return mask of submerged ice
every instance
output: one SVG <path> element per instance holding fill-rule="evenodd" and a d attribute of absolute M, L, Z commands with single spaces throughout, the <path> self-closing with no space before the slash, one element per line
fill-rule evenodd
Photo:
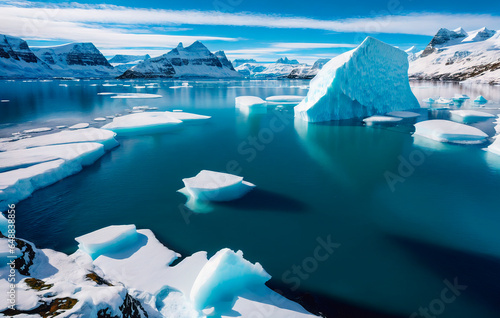
<path fill-rule="evenodd" d="M 295 116 L 310 122 L 316 122 L 345 119 L 368 116 L 390 112 L 419 108 L 419 103 L 410 88 L 408 77 L 408 61 L 407 54 L 403 51 L 368 36 L 359 47 L 355 49 L 338 56 L 328 62 L 311 81 L 309 91 L 305 99 L 295 107 Z"/>

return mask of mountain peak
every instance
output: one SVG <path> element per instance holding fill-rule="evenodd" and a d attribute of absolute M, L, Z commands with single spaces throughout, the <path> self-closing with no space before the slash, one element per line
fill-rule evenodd
<path fill-rule="evenodd" d="M 296 60 L 290 60 L 286 57 L 282 58 L 281 58 L 276 61 L 276 63 L 283 64 L 298 64 L 300 63 Z"/>
<path fill-rule="evenodd" d="M 184 48 L 183 45 L 182 41 L 181 43 L 180 41 L 176 48 Z"/>

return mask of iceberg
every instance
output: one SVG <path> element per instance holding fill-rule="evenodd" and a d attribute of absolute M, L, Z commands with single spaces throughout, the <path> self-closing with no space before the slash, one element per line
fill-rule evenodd
<path fill-rule="evenodd" d="M 464 94 L 457 94 L 453 97 L 456 99 L 460 99 L 465 100 L 470 99 L 470 97 L 468 95 Z"/>
<path fill-rule="evenodd" d="M 427 98 L 423 100 L 423 102 L 431 104 L 435 103 L 435 100 L 432 98 Z"/>
<path fill-rule="evenodd" d="M 415 124 L 416 129 L 414 135 L 425 137 L 436 141 L 460 144 L 479 144 L 484 143 L 487 139 L 488 135 L 482 131 L 474 127 L 446 120 L 434 119 L 436 120 L 428 120 Z"/>
<path fill-rule="evenodd" d="M 487 147 L 487 150 L 490 152 L 500 156 L 500 138 L 496 138 L 492 144 Z"/>
<path fill-rule="evenodd" d="M 495 115 L 485 112 L 478 111 L 472 110 L 452 110 L 451 112 L 450 110 L 451 116 L 451 118 L 458 121 L 467 122 L 474 122 L 496 117 Z"/>
<path fill-rule="evenodd" d="M 196 309 L 201 310 L 212 307 L 217 309 L 217 305 L 222 302 L 228 302 L 232 305 L 236 296 L 245 289 L 262 285 L 272 277 L 257 263 L 253 264 L 243 258 L 242 251 L 235 252 L 229 249 L 225 248 L 216 253 L 204 266 L 199 273 L 191 289 L 190 298 Z"/>
<path fill-rule="evenodd" d="M 123 225 L 119 226 L 109 226 L 74 239 L 79 243 L 78 248 L 90 255 L 94 259 L 101 255 L 118 251 L 125 247 L 135 244 L 138 239 L 137 231 L 135 225 Z"/>
<path fill-rule="evenodd" d="M 100 127 L 103 129 L 111 130 L 119 135 L 129 135 L 140 134 L 155 133 L 169 131 L 182 122 L 182 121 L 171 116 L 165 112 L 142 112 L 113 118 L 112 122 Z"/>
<path fill-rule="evenodd" d="M 116 133 L 107 130 L 95 128 L 85 128 L 87 129 L 61 131 L 56 133 L 24 139 L 12 142 L 0 143 L 0 151 L 8 151 L 32 148 L 52 145 L 65 144 L 87 142 L 96 142 L 102 144 L 107 151 L 119 145 L 115 139 Z"/>
<path fill-rule="evenodd" d="M 481 104 L 486 104 L 488 102 L 483 96 L 479 95 L 474 101 L 474 103 Z"/>
<path fill-rule="evenodd" d="M 235 107 L 240 108 L 248 107 L 251 108 L 255 107 L 259 108 L 263 108 L 267 107 L 267 105 L 266 101 L 265 101 L 260 98 L 256 96 L 239 96 L 235 98 Z"/>
<path fill-rule="evenodd" d="M 405 119 L 411 119 L 416 118 L 421 116 L 421 114 L 420 113 L 405 111 L 395 111 L 385 114 L 388 116 L 397 117 Z"/>
<path fill-rule="evenodd" d="M 188 193 L 188 198 L 192 197 L 198 200 L 205 201 L 229 201 L 237 199 L 243 196 L 255 187 L 255 185 L 243 180 L 243 178 L 235 175 L 207 170 L 203 170 L 193 178 L 186 178 L 182 180 L 185 186 L 186 187 L 178 191 L 184 194 Z"/>
<path fill-rule="evenodd" d="M 5 236 L 9 235 L 8 234 L 8 221 L 6 217 L 0 212 L 0 233 L 1 233 Z"/>
<path fill-rule="evenodd" d="M 403 120 L 401 119 L 403 118 L 387 116 L 383 116 L 375 115 L 377 116 L 373 116 L 363 119 L 363 122 L 365 122 L 367 126 L 368 125 L 384 124 L 397 123 Z"/>
<path fill-rule="evenodd" d="M 440 98 L 434 101 L 437 104 L 444 104 L 448 105 L 453 103 L 453 100 L 451 99 L 449 99 L 441 97 Z"/>
<path fill-rule="evenodd" d="M 355 49 L 335 57 L 326 64 L 310 82 L 310 88 L 306 97 L 300 104 L 295 107 L 295 116 L 309 122 L 317 122 L 369 116 L 377 114 L 383 114 L 388 112 L 420 108 L 419 103 L 410 88 L 408 77 L 408 61 L 407 54 L 403 51 L 368 36 L 359 47 Z"/>

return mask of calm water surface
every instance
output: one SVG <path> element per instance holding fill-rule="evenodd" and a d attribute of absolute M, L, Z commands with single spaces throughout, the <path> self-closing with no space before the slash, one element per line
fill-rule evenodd
<path fill-rule="evenodd" d="M 247 259 L 260 262 L 278 284 L 292 288 L 297 275 L 287 273 L 313 255 L 319 239 L 332 241 L 341 244 L 326 261 L 320 261 L 300 283 L 299 290 L 321 294 L 339 301 L 405 317 L 439 298 L 447 280 L 468 286 L 452 303 L 446 305 L 439 317 L 498 317 L 500 312 L 500 230 L 500 158 L 485 153 L 480 146 L 452 146 L 412 138 L 412 124 L 375 128 L 365 127 L 356 121 L 309 124 L 294 121 L 292 107 L 270 107 L 266 113 L 244 113 L 234 108 L 234 97 L 242 95 L 266 96 L 287 94 L 305 95 L 307 90 L 294 86 L 308 85 L 308 81 L 189 81 L 193 88 L 169 89 L 182 82 L 158 81 L 160 88 L 139 91 L 163 95 L 162 99 L 112 99 L 108 96 L 98 96 L 98 92 L 138 92 L 132 87 L 124 87 L 119 84 L 141 84 L 116 81 L 119 85 L 103 87 L 101 81 L 59 82 L 5 82 L 0 82 L 0 99 L 11 101 L 0 105 L 0 137 L 29 128 L 91 122 L 94 117 L 125 113 L 134 106 L 148 105 L 163 110 L 177 109 L 212 116 L 211 120 L 202 124 L 187 125 L 172 133 L 122 138 L 120 146 L 80 173 L 34 193 L 32 197 L 20 203 L 17 208 L 18 236 L 33 241 L 40 247 L 51 248 L 70 253 L 76 249 L 75 237 L 112 224 L 135 224 L 140 228 L 150 228 L 166 246 L 187 255 L 204 249 L 211 254 L 224 247 L 243 250 Z M 183 187 L 181 179 L 195 175 L 202 169 L 228 171 L 228 167 L 258 187 L 241 200 L 211 206 L 211 213 L 194 213 L 182 208 L 186 198 L 175 191 Z M 428 97 L 451 97 L 455 94 L 482 95 L 490 101 L 483 110 L 495 114 L 500 113 L 500 87 L 448 84 L 412 83 L 414 94 L 421 100 Z M 398 175 L 402 160 L 415 162 L 391 188 L 387 181 L 388 172 Z M 449 118 L 447 111 L 421 109 L 421 121 L 430 118 Z M 490 135 L 494 135 L 493 120 L 474 124 Z M 469 101 L 462 108 L 473 107 Z M 250 143 L 255 136 L 257 145 Z"/>

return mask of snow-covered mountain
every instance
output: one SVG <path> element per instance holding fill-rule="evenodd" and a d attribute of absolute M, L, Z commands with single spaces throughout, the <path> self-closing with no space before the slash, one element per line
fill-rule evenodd
<path fill-rule="evenodd" d="M 210 52 L 199 40 L 187 47 L 185 49 L 181 43 L 169 52 L 161 56 L 144 61 L 133 67 L 122 74 L 119 78 L 135 78 L 188 77 L 213 77 L 215 78 L 240 77 L 241 75 L 235 71 L 231 63 L 226 57 L 224 52 L 220 51 L 215 54 Z"/>
<path fill-rule="evenodd" d="M 150 55 L 146 54 L 147 55 L 116 55 L 110 59 L 109 58 L 109 63 L 121 74 L 127 70 L 143 61 L 147 60 L 151 58 Z"/>
<path fill-rule="evenodd" d="M 20 38 L 6 35 L 0 35 L 0 78 L 29 78 L 50 77 L 54 75 L 53 71 L 47 64 L 42 61 L 34 54 L 25 41 Z"/>
<path fill-rule="evenodd" d="M 296 60 L 290 60 L 286 57 L 278 59 L 275 63 L 245 63 L 235 68 L 242 75 L 247 77 L 264 78 L 286 77 L 296 68 L 308 66 L 305 64 L 301 64 Z"/>
<path fill-rule="evenodd" d="M 311 79 L 315 77 L 317 73 L 321 70 L 324 65 L 330 61 L 330 59 L 326 58 L 322 58 L 324 59 L 318 59 L 312 66 L 306 65 L 302 65 L 298 67 L 293 69 L 287 77 L 289 78 L 300 79 Z"/>
<path fill-rule="evenodd" d="M 256 63 L 258 62 L 254 59 L 234 59 L 232 63 L 234 67 L 237 67 L 243 64 L 248 63 Z"/>
<path fill-rule="evenodd" d="M 411 79 L 465 81 L 488 83 L 500 83 L 500 31 L 495 31 L 484 28 L 475 31 L 467 32 L 461 28 L 451 31 L 447 29 L 440 29 L 418 58 L 410 62 L 409 74 Z"/>
<path fill-rule="evenodd" d="M 418 50 L 415 46 L 413 46 L 408 49 L 404 51 L 408 54 L 408 61 L 411 62 L 419 58 L 421 55 L 423 51 L 422 50 Z"/>
<path fill-rule="evenodd" d="M 56 72 L 57 76 L 72 77 L 111 77 L 119 75 L 119 74 L 97 48 L 91 43 L 73 43 L 64 45 L 49 47 L 37 47 L 31 48 L 34 54 L 48 65 Z"/>

